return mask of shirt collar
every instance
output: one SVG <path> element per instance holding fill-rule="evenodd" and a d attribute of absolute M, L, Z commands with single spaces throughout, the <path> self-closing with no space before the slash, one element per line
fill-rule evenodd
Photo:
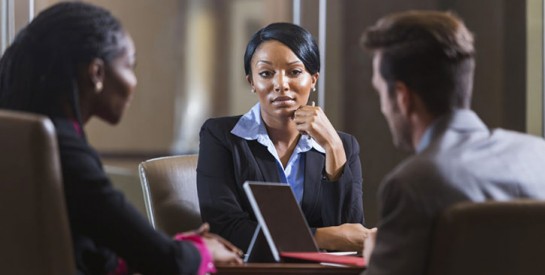
<path fill-rule="evenodd" d="M 436 137 L 448 129 L 460 132 L 469 131 L 488 131 L 487 127 L 480 119 L 475 112 L 469 109 L 457 109 L 450 113 L 436 118 L 426 129 L 415 151 L 419 153 L 426 149 L 435 138 Z"/>
<path fill-rule="evenodd" d="M 260 109 L 260 104 L 256 103 L 250 110 L 241 117 L 231 131 L 231 133 L 241 138 L 248 140 L 257 140 L 261 144 L 265 146 L 271 146 L 272 142 L 269 137 L 264 124 L 261 118 Z M 310 150 L 313 148 L 321 153 L 325 153 L 325 150 L 313 139 L 306 135 L 303 135 L 300 139 L 294 152 L 305 152 Z"/>
<path fill-rule="evenodd" d="M 432 140 L 433 134 L 437 125 L 437 123 L 439 119 L 434 119 L 426 129 L 419 142 L 419 143 L 416 148 L 416 153 L 420 153 L 421 152 L 428 147 Z"/>

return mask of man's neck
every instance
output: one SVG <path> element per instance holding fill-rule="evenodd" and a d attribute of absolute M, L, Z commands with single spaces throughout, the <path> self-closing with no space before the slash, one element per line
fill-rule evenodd
<path fill-rule="evenodd" d="M 433 122 L 437 117 L 432 115 L 427 112 L 420 112 L 415 114 L 411 117 L 412 129 L 413 129 L 412 134 L 412 142 L 413 150 L 416 151 L 421 141 L 424 134 L 428 128 Z"/>

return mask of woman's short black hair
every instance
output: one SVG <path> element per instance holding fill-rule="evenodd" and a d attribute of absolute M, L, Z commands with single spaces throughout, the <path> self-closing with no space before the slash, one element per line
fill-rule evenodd
<path fill-rule="evenodd" d="M 79 93 L 77 85 L 77 78 L 78 66 L 87 64 L 95 58 L 100 58 L 107 63 L 123 53 L 125 47 L 121 44 L 124 34 L 121 24 L 110 12 L 103 8 L 82 2 L 63 2 L 52 6 L 43 11 L 35 17 L 33 21 L 21 30 L 0 60 L 0 108 L 38 113 L 50 116 L 66 116 L 66 105 L 70 106 L 75 117 L 80 121 L 79 102 Z"/>
<path fill-rule="evenodd" d="M 314 74 L 320 72 L 320 58 L 319 49 L 312 35 L 305 29 L 297 25 L 289 23 L 273 23 L 256 32 L 249 41 L 244 56 L 244 64 L 246 76 L 251 74 L 251 60 L 257 48 L 264 42 L 270 40 L 275 40 L 280 42 L 290 48 L 294 53 L 303 63 L 306 69 L 310 74 Z"/>

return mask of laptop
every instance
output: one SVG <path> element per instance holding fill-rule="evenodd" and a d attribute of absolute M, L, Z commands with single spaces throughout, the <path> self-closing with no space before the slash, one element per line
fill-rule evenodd
<path fill-rule="evenodd" d="M 258 226 L 251 241 L 245 261 L 248 262 L 281 262 L 281 252 L 317 252 L 319 251 L 306 220 L 291 188 L 289 184 L 275 183 L 268 183 L 248 181 L 244 183 L 243 187 L 258 221 Z"/>
<path fill-rule="evenodd" d="M 255 182 L 249 181 L 244 183 L 243 187 L 258 220 L 258 225 L 249 247 L 245 262 L 279 262 L 283 260 L 290 262 L 319 262 L 323 264 L 348 266 L 365 267 L 365 262 L 362 257 L 355 257 L 353 252 L 332 253 L 320 253 L 309 227 L 292 190 L 288 184 Z"/>

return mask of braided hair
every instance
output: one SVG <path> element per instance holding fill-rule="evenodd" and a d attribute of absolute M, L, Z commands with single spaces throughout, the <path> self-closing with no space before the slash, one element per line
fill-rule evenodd
<path fill-rule="evenodd" d="M 0 108 L 24 111 L 42 114 L 50 117 L 59 116 L 64 117 L 68 116 L 67 112 L 73 112 L 73 116 L 82 124 L 79 108 L 79 94 L 77 82 L 77 66 L 90 63 L 94 58 L 100 58 L 107 63 L 123 53 L 123 48 L 120 42 L 124 34 L 120 22 L 108 11 L 100 7 L 80 2 L 64 2 L 52 6 L 40 13 L 35 19 L 19 32 L 14 41 L 7 49 L 0 60 Z M 66 110 L 66 106 L 70 106 L 71 110 Z"/>

